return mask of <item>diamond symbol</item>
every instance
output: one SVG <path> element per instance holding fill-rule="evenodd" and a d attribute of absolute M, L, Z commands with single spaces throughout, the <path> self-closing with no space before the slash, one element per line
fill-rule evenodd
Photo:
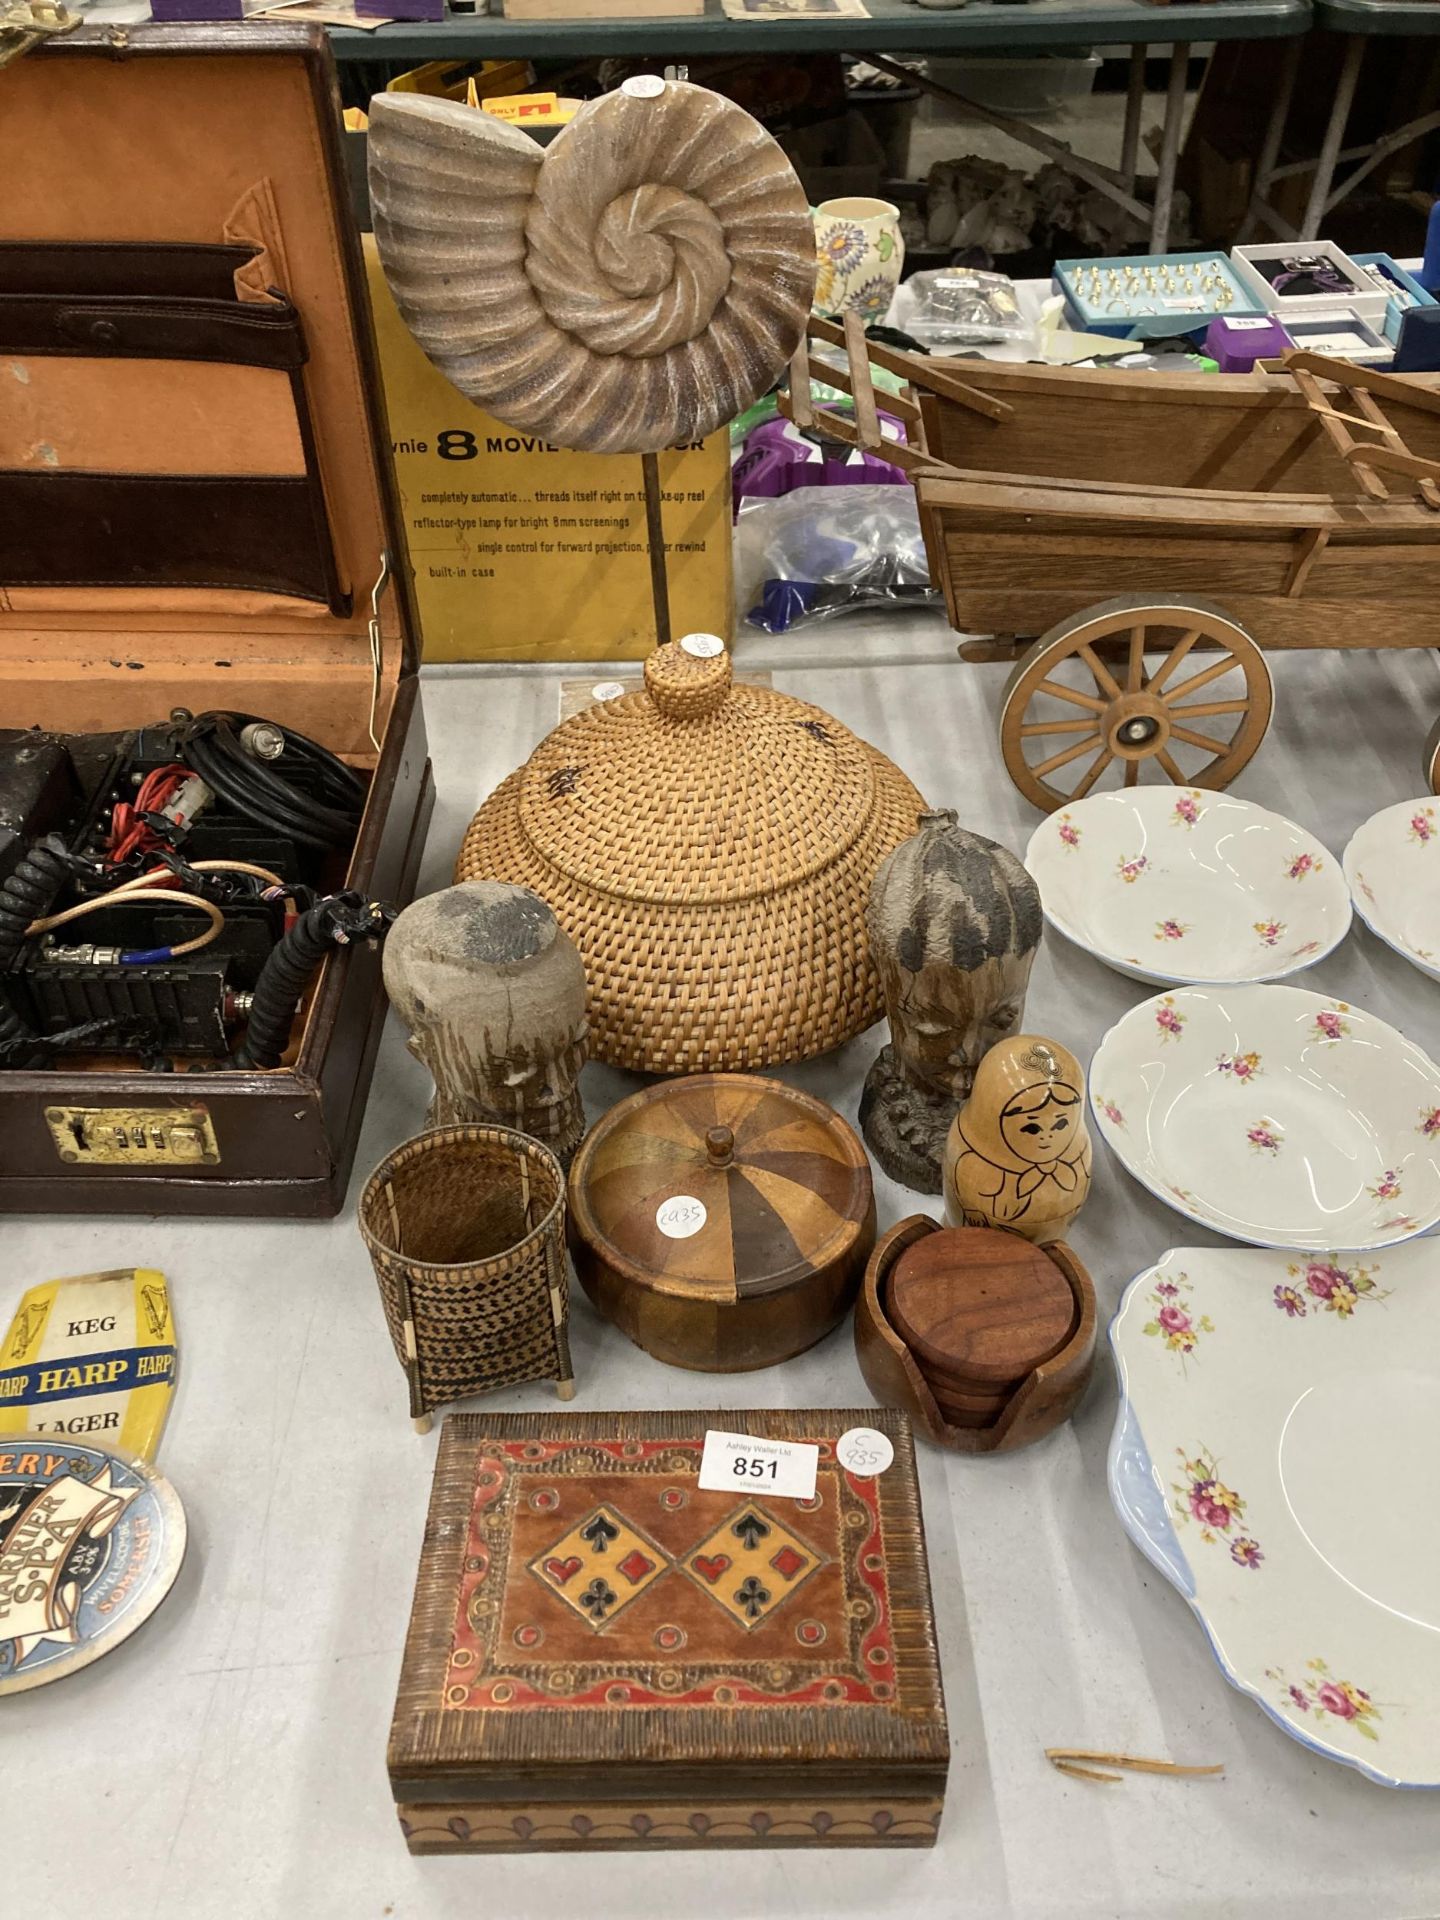
<path fill-rule="evenodd" d="M 635 1599 L 666 1572 L 671 1563 L 668 1555 L 613 1508 L 601 1505 L 590 1512 L 528 1563 L 528 1571 L 553 1595 L 598 1632 L 608 1627 Z"/>
<path fill-rule="evenodd" d="M 696 1546 L 679 1562 L 680 1570 L 711 1596 L 739 1626 L 749 1632 L 766 1619 L 824 1563 L 822 1556 L 809 1547 L 768 1509 L 746 1501 Z"/>

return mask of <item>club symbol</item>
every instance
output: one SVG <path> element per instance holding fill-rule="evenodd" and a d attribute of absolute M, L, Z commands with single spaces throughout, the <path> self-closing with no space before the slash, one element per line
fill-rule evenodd
<path fill-rule="evenodd" d="M 747 1550 L 754 1552 L 760 1541 L 770 1534 L 770 1526 L 753 1511 L 747 1511 L 731 1527 L 731 1533 L 741 1540 Z"/>
<path fill-rule="evenodd" d="M 760 1618 L 771 1599 L 771 1593 L 752 1575 L 747 1578 L 733 1596 L 752 1622 Z"/>
<path fill-rule="evenodd" d="M 580 1597 L 580 1605 L 587 1609 L 596 1623 L 603 1621 L 610 1609 L 616 1604 L 617 1596 L 603 1577 L 596 1577 Z"/>
<path fill-rule="evenodd" d="M 608 1544 L 619 1537 L 619 1528 L 606 1517 L 604 1513 L 597 1513 L 580 1531 L 580 1537 L 589 1544 L 593 1552 L 603 1554 L 608 1550 Z"/>

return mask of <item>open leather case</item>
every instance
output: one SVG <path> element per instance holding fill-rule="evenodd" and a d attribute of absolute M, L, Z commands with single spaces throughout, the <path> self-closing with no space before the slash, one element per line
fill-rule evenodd
<path fill-rule="evenodd" d="M 361 261 L 348 204 L 331 59 L 320 29 L 256 25 L 81 29 L 0 71 L 0 726 L 74 734 L 158 726 L 177 708 L 261 714 L 322 743 L 369 782 L 354 850 L 338 858 L 330 883 L 399 905 L 410 897 L 433 795 L 416 676 L 418 636 Z M 342 1205 L 385 1009 L 378 947 L 366 942 L 332 952 L 298 1012 L 283 1065 L 267 1072 L 176 1059 L 173 1072 L 146 1071 L 133 1055 L 66 1057 L 43 1069 L 0 1069 L 0 1210 L 325 1215 Z"/>

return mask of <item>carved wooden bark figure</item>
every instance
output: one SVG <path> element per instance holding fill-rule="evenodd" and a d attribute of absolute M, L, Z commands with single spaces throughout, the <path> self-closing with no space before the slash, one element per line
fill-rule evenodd
<path fill-rule="evenodd" d="M 369 177 L 376 241 L 399 310 L 424 351 L 460 391 L 510 425 L 568 447 L 605 452 L 655 451 L 702 437 L 738 414 L 769 388 L 801 340 L 817 269 L 806 195 L 778 144 L 743 108 L 693 84 L 642 77 L 585 105 L 546 150 L 517 128 L 459 103 L 408 93 L 377 94 L 370 106 Z"/>
<path fill-rule="evenodd" d="M 578 1080 L 587 1055 L 586 982 L 580 956 L 544 901 L 525 887 L 473 880 L 422 898 L 401 912 L 384 944 L 384 977 L 391 1002 L 410 1033 L 410 1049 L 429 1069 L 436 1083 L 427 1121 L 431 1127 L 470 1122 L 503 1123 L 546 1143 L 567 1166 L 585 1129 Z"/>
<path fill-rule="evenodd" d="M 1084 1075 L 1075 1056 L 1057 1042 L 1021 1034 L 996 1045 L 980 1064 L 969 1099 L 956 1118 L 946 1147 L 944 1189 L 947 1216 L 953 1225 L 1003 1227 L 1039 1244 L 1063 1239 L 1089 1194 L 1092 1149 L 1085 1121 Z"/>
<path fill-rule="evenodd" d="M 885 1172 L 917 1192 L 939 1193 L 946 1136 L 986 1051 L 1021 1022 L 1029 976 L 1043 929 L 1038 889 L 1018 859 L 1003 846 L 958 826 L 954 810 L 921 813 L 919 831 L 880 864 L 866 910 L 870 943 L 882 980 L 892 1035 L 868 1074 L 859 1110 L 866 1141 Z"/>

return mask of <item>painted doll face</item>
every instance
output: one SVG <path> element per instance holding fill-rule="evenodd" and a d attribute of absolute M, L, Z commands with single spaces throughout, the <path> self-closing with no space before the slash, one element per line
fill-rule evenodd
<path fill-rule="evenodd" d="M 1048 1164 L 1066 1158 L 1074 1147 L 1082 1110 L 1078 1093 L 1066 1084 L 1057 1081 L 1015 1095 L 1002 1111 L 999 1128 L 1006 1146 L 1016 1158 L 1034 1164 Z"/>

